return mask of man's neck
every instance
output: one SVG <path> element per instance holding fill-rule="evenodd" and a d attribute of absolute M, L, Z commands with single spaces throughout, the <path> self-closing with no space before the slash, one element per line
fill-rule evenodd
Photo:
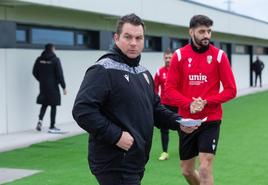
<path fill-rule="evenodd" d="M 198 53 L 202 53 L 206 52 L 209 48 L 209 44 L 206 46 L 200 46 L 196 44 L 192 39 L 191 41 L 191 46 L 194 51 Z"/>

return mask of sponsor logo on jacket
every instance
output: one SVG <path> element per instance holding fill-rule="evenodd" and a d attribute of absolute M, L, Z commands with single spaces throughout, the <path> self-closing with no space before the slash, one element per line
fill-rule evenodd
<path fill-rule="evenodd" d="M 40 63 L 43 64 L 52 64 L 52 62 L 51 61 L 47 61 L 41 60 Z"/>
<path fill-rule="evenodd" d="M 189 85 L 200 85 L 206 82 L 208 82 L 207 80 L 207 76 L 201 73 L 197 74 L 189 75 Z"/>

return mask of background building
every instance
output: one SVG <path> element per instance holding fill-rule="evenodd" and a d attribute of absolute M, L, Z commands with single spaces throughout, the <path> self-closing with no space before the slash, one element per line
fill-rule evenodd
<path fill-rule="evenodd" d="M 266 66 L 263 73 L 263 84 L 268 84 L 268 23 L 244 16 L 183 0 L 167 0 L 163 1 L 147 0 L 115 0 L 111 1 L 107 0 L 13 0 L 0 0 L 0 129 L 0 134 L 16 132 L 35 128 L 40 107 L 35 102 L 39 89 L 38 84 L 32 75 L 32 68 L 35 60 L 40 54 L 45 43 L 51 42 L 56 45 L 56 53 L 61 60 L 67 86 L 68 95 L 62 97 L 62 106 L 58 109 L 57 120 L 58 124 L 73 121 L 71 113 L 73 102 L 86 69 L 96 61 L 98 57 L 113 45 L 113 36 L 117 17 L 134 12 L 145 20 L 146 28 L 145 49 L 142 55 L 142 64 L 154 74 L 159 67 L 163 65 L 162 52 L 168 47 L 175 49 L 188 43 L 188 26 L 190 18 L 196 14 L 206 14 L 214 20 L 212 41 L 214 45 L 223 49 L 227 52 L 233 69 L 238 87 L 240 89 L 252 86 L 252 73 L 250 67 L 257 54 L 263 60 Z M 48 126 L 49 118 L 47 114 L 44 121 Z"/>

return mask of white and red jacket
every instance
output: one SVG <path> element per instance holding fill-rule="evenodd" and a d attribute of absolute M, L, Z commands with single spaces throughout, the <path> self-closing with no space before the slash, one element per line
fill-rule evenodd
<path fill-rule="evenodd" d="M 159 68 L 157 72 L 154 77 L 155 89 L 156 94 L 159 94 L 161 99 L 161 103 L 165 105 L 174 106 L 178 106 L 169 98 L 168 98 L 165 92 L 165 87 L 168 71 L 168 67 L 164 66 L 164 67 Z"/>
<path fill-rule="evenodd" d="M 165 92 L 169 99 L 179 107 L 179 113 L 182 117 L 186 118 L 201 119 L 208 116 L 208 121 L 222 120 L 222 109 L 221 104 L 235 97 L 237 92 L 234 77 L 227 57 L 223 50 L 219 49 L 210 44 L 208 48 L 204 53 L 199 53 L 193 50 L 191 43 L 182 48 L 175 51 L 172 57 L 165 90 Z M 193 100 L 193 97 L 197 98 L 200 97 L 205 100 L 207 100 L 207 104 L 201 112 L 194 114 L 190 114 L 190 104 Z M 221 85 L 222 83 L 222 89 L 220 92 Z"/>

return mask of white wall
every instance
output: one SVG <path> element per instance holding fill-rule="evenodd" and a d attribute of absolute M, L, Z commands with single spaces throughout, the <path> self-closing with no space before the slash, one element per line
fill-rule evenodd
<path fill-rule="evenodd" d="M 237 88 L 238 89 L 242 89 L 251 87 L 250 86 L 250 56 L 248 55 L 237 55 L 233 54 L 232 57 L 232 69 L 235 77 Z"/>
<path fill-rule="evenodd" d="M 0 134 L 3 133 L 7 132 L 7 123 L 6 106 L 6 88 L 5 90 L 6 82 L 6 72 L 5 68 L 6 64 L 6 50 L 4 49 L 0 49 L 0 84 Z"/>
<path fill-rule="evenodd" d="M 8 133 L 32 129 L 35 127 L 38 117 L 40 106 L 36 104 L 36 98 L 39 92 L 39 85 L 32 75 L 32 68 L 36 57 L 40 55 L 41 50 L 20 49 L 9 49 L 7 52 L 6 70 L 7 76 L 7 105 Z M 88 66 L 90 66 L 101 52 L 91 51 L 56 51 L 62 61 L 62 65 L 64 72 L 68 92 L 67 96 L 62 96 L 62 106 L 58 107 L 56 121 L 58 123 L 68 122 L 72 120 L 71 110 L 75 95 L 78 89 L 85 71 Z M 44 120 L 46 126 L 48 126 L 50 121 L 49 119 L 50 109 L 48 109 Z"/>
<path fill-rule="evenodd" d="M 36 98 L 39 92 L 39 85 L 32 75 L 32 68 L 36 57 L 40 55 L 41 50 L 25 49 L 0 49 L 0 102 L 0 134 L 7 133 L 11 133 L 35 128 L 38 117 L 40 106 L 36 104 Z M 55 52 L 61 60 L 67 87 L 67 96 L 62 96 L 62 105 L 58 107 L 56 120 L 57 124 L 73 121 L 71 112 L 75 97 L 79 88 L 84 75 L 87 68 L 93 64 L 105 51 L 78 51 L 60 50 Z M 247 88 L 249 87 L 249 55 L 232 55 L 232 69 L 234 73 L 238 89 Z M 141 65 L 145 66 L 151 72 L 153 76 L 159 67 L 164 65 L 162 52 L 147 52 L 142 54 Z M 264 56 L 260 56 L 266 66 L 263 73 L 263 84 L 268 84 L 268 55 Z M 45 126 L 49 126 L 49 117 L 50 110 L 48 109 L 44 120 Z"/>
<path fill-rule="evenodd" d="M 142 53 L 142 57 L 141 64 L 142 65 L 148 69 L 151 73 L 154 78 L 154 76 L 155 74 L 160 67 L 164 65 L 163 57 L 163 53 L 159 52 L 145 52 L 147 53 Z"/>
<path fill-rule="evenodd" d="M 1 104 L 0 111 L 1 118 L 0 133 L 9 133 L 32 129 L 35 128 L 38 118 L 40 106 L 36 104 L 36 98 L 39 92 L 39 85 L 32 75 L 32 68 L 36 57 L 40 55 L 41 50 L 23 49 L 6 49 L 7 56 L 5 61 L 3 51 L 0 51 L 1 61 L 0 65 L 1 67 L 1 84 L 5 84 L 5 79 L 4 77 L 5 71 L 7 76 L 6 80 L 7 90 L 6 100 L 3 92 L 5 92 L 5 86 L 0 86 L 1 90 L 0 95 Z M 56 123 L 62 123 L 69 122 L 73 120 L 71 112 L 75 97 L 79 88 L 84 75 L 87 68 L 93 64 L 105 51 L 66 51 L 56 51 L 56 53 L 61 60 L 62 65 L 67 86 L 67 96 L 62 95 L 62 105 L 57 110 Z M 159 67 L 163 65 L 162 57 L 163 57 L 162 53 L 142 53 L 142 60 L 141 64 L 148 68 L 153 75 Z M 48 109 L 44 119 L 45 126 L 49 126 L 50 120 L 50 109 Z M 5 104 L 7 104 L 7 118 L 6 115 L 6 109 Z M 6 124 L 8 124 L 8 129 L 7 131 Z M 4 62 L 7 64 L 5 68 Z"/>

